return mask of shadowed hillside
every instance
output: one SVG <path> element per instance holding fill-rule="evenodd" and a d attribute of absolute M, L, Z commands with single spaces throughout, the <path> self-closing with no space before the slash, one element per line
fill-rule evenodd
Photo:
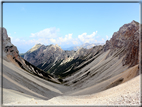
<path fill-rule="evenodd" d="M 3 38 L 3 87 L 4 95 L 3 93 L 4 104 L 18 104 L 19 101 L 23 104 L 34 104 L 38 102 L 40 104 L 88 104 L 86 103 L 92 104 L 103 104 L 119 104 L 119 100 L 121 102 L 123 97 L 123 104 L 140 104 L 140 85 L 139 76 L 140 78 L 139 65 L 140 60 L 139 53 L 140 55 L 139 48 L 140 43 L 139 41 L 140 31 L 140 27 L 138 23 L 134 21 L 130 22 L 132 23 L 125 24 L 116 32 L 112 36 L 112 38 L 108 41 L 106 41 L 106 44 L 102 46 L 95 46 L 90 49 L 86 49 L 82 48 L 76 51 L 65 51 L 61 49 L 58 45 L 52 45 L 46 46 L 39 44 L 35 45 L 34 47 L 24 54 L 20 56 L 18 51 L 16 47 L 11 43 L 10 39 L 7 34 L 6 29 L 2 28 Z M 102 99 L 102 103 L 97 99 Z M 24 100 L 20 100 L 20 98 Z"/>

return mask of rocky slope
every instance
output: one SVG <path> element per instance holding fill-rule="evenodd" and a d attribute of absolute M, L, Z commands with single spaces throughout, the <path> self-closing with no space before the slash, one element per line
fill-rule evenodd
<path fill-rule="evenodd" d="M 20 102 L 8 100 L 11 98 L 17 100 L 19 97 L 24 99 L 21 104 L 29 103 L 36 104 L 32 99 L 32 103 L 30 98 L 35 98 L 41 102 L 40 104 L 57 104 L 114 104 L 120 104 L 121 101 L 125 101 L 122 104 L 140 105 L 140 80 L 138 75 L 140 74 L 139 70 L 140 70 L 139 64 L 140 60 L 139 53 L 139 45 L 140 27 L 138 23 L 134 21 L 133 22 L 124 25 L 120 28 L 118 32 L 115 32 L 110 40 L 106 42 L 105 46 L 96 46 L 88 50 L 82 48 L 66 59 L 62 60 L 55 60 L 56 62 L 54 63 L 49 71 L 49 74 L 34 66 L 19 56 L 17 48 L 11 44 L 9 37 L 8 37 L 5 29 L 3 29 L 3 64 L 3 71 L 4 103 L 15 104 Z M 38 50 L 42 50 L 49 49 L 50 52 L 47 51 L 47 55 L 53 52 L 61 52 L 62 50 L 57 46 L 44 46 L 39 44 L 28 52 L 30 54 L 35 52 L 35 57 L 42 53 L 38 53 L 37 49 Z M 42 78 L 44 78 L 53 82 L 46 81 Z M 42 99 L 49 99 L 54 98 L 48 101 Z M 52 82 L 61 83 L 63 84 L 56 84 Z M 54 77 L 58 76 L 58 80 Z"/>
<path fill-rule="evenodd" d="M 3 34 L 3 59 L 7 61 L 9 61 L 13 63 L 20 68 L 21 68 L 29 72 L 42 78 L 44 78 L 51 81 L 58 82 L 59 84 L 58 80 L 55 80 L 52 75 L 51 75 L 44 71 L 31 64 L 25 60 L 19 55 L 19 50 L 18 52 L 17 47 L 12 44 L 10 39 L 7 34 L 7 32 L 5 28 L 2 28 L 2 32 L 0 28 L 0 32 L 4 33 Z"/>
<path fill-rule="evenodd" d="M 75 51 L 65 51 L 61 49 L 58 45 L 53 46 L 55 45 L 46 46 L 39 44 L 36 45 L 24 55 L 24 59 L 28 61 L 34 65 L 47 72 L 57 77 L 61 77 L 65 78 L 65 77 L 70 75 L 80 70 L 85 66 L 93 61 L 96 57 L 93 57 L 99 55 L 109 50 L 110 51 L 107 56 L 106 59 L 113 55 L 116 52 L 115 57 L 119 56 L 119 59 L 123 57 L 122 61 L 122 65 L 124 66 L 127 65 L 130 67 L 132 67 L 138 64 L 139 60 L 138 56 L 139 52 L 139 36 L 140 32 L 139 23 L 135 21 L 131 21 L 133 22 L 124 25 L 118 30 L 120 31 L 115 32 L 112 37 L 109 41 L 106 41 L 106 44 L 103 46 L 94 46 L 94 47 L 90 49 L 80 48 L 79 50 Z"/>
<path fill-rule="evenodd" d="M 140 27 L 138 23 L 134 21 L 131 21 L 133 22 L 124 25 L 120 28 L 118 32 L 115 32 L 110 40 L 111 41 L 106 41 L 106 43 L 102 48 L 96 55 L 92 57 L 93 59 L 93 61 L 92 62 L 88 64 L 76 73 L 73 75 L 62 80 L 66 83 L 66 84 L 76 88 L 79 87 L 80 87 L 85 90 L 87 88 L 92 86 L 97 89 L 98 88 L 100 89 L 92 92 L 98 92 L 98 91 L 106 89 L 122 83 L 129 80 L 130 78 L 134 78 L 132 77 L 128 76 L 128 78 L 127 79 L 121 78 L 119 78 L 119 76 L 122 77 L 123 73 L 127 73 L 127 69 L 131 69 L 134 67 L 133 71 L 134 75 L 133 74 L 134 77 L 136 76 L 140 73 L 139 70 L 139 52 L 139 41 L 140 31 Z M 107 81 L 113 81 L 115 82 L 109 85 L 111 86 L 105 87 L 105 84 L 107 84 Z M 90 85 L 85 86 L 85 84 L 87 84 L 90 79 L 93 80 L 92 83 L 90 81 Z M 101 88 L 102 85 L 99 86 L 95 84 L 103 84 L 103 88 Z M 81 93 L 83 94 L 84 91 L 78 93 L 82 94 Z M 87 63 L 88 60 L 84 62 L 85 63 Z M 116 78 L 116 82 L 115 80 Z"/>
<path fill-rule="evenodd" d="M 106 51 L 110 49 L 111 50 L 110 54 L 112 54 L 114 50 L 118 49 L 122 49 L 122 51 L 120 57 L 124 55 L 125 55 L 125 56 L 122 61 L 123 65 L 129 65 L 129 67 L 131 67 L 137 64 L 138 64 L 139 60 L 138 55 L 139 57 L 139 39 L 140 31 L 140 27 L 139 23 L 133 20 L 132 22 L 124 25 L 118 30 L 120 31 L 115 32 L 112 37 L 110 41 L 106 41 L 106 44 L 104 48 L 104 51 Z"/>
<path fill-rule="evenodd" d="M 44 68 L 43 66 L 51 64 L 53 65 L 56 61 L 66 59 L 69 57 L 72 57 L 75 52 L 76 51 L 65 51 L 61 49 L 58 45 L 51 45 L 47 46 L 39 44 L 37 44 L 27 52 L 24 54 L 23 58 L 29 62 L 36 66 L 40 66 L 39 67 L 41 66 L 41 68 Z M 45 70 L 47 69 L 43 69 Z"/>
<path fill-rule="evenodd" d="M 71 74 L 78 70 L 76 69 L 75 69 L 78 65 L 84 62 L 84 61 L 89 59 L 102 49 L 102 46 L 97 46 L 91 49 L 80 48 L 79 50 L 75 51 L 65 51 L 61 49 L 58 45 L 52 45 L 46 46 L 39 44 L 37 44 L 27 52 L 26 53 L 21 55 L 24 59 L 41 69 L 57 77 L 59 76 L 63 76 L 64 77 L 69 75 L 70 74 Z M 63 74 L 63 73 L 68 70 L 69 70 L 68 73 Z M 62 74 L 64 75 L 61 75 Z"/>

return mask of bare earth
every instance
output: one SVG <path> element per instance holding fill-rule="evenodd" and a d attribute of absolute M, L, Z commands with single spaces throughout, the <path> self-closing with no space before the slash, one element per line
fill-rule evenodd
<path fill-rule="evenodd" d="M 119 30 L 119 31 L 114 33 L 110 41 L 106 41 L 106 44 L 103 46 L 102 51 L 99 51 L 93 56 L 76 67 L 77 68 L 81 67 L 82 68 L 67 78 L 62 78 L 64 83 L 65 84 L 55 83 L 51 82 L 38 77 L 32 74 L 31 72 L 35 72 L 31 66 L 31 71 L 27 72 L 28 69 L 25 70 L 21 69 L 20 64 L 26 66 L 24 60 L 22 60 L 18 53 L 16 46 L 12 45 L 10 38 L 8 37 L 6 29 L 3 29 L 3 68 L 2 77 L 3 83 L 0 87 L 2 87 L 3 102 L 2 102 L 4 106 L 7 106 L 34 105 L 42 106 L 47 105 L 100 105 L 98 106 L 105 105 L 103 106 L 109 105 L 113 105 L 118 106 L 116 105 L 126 106 L 124 105 L 133 106 L 140 106 L 141 102 L 141 96 L 140 85 L 141 75 L 139 72 L 140 68 L 139 63 L 141 59 L 138 58 L 140 52 L 139 49 L 139 37 L 140 31 L 138 22 L 132 21 L 131 23 L 123 25 Z M 81 51 L 78 53 L 81 54 Z M 54 79 L 57 80 L 57 78 Z"/>
<path fill-rule="evenodd" d="M 74 95 L 71 95 L 71 93 L 67 93 L 65 92 L 73 92 L 71 88 L 71 87 L 64 86 L 57 84 L 52 83 L 37 77 L 31 74 L 30 74 L 23 70 L 17 67 L 11 63 L 4 60 L 3 62 L 4 66 L 3 76 L 4 80 L 3 95 L 3 105 L 136 105 L 140 105 L 140 94 L 141 96 L 140 89 L 140 79 L 141 75 L 138 76 L 124 83 L 112 88 L 97 93 L 93 93 L 94 87 L 90 87 L 85 89 L 86 90 L 76 91 L 75 90 Z M 128 74 L 135 75 L 135 73 L 130 72 L 137 68 L 137 65 L 125 71 L 127 71 L 117 76 L 117 78 L 121 76 L 121 77 L 126 78 L 125 74 L 130 73 Z M 87 95 L 77 95 L 77 93 L 81 93 L 82 92 Z M 24 79 L 26 79 L 31 82 L 26 82 L 26 80 Z M 87 92 L 91 92 L 92 91 L 91 95 Z M 15 76 L 17 78 L 14 78 L 14 74 Z M 22 74 L 22 76 L 20 75 L 18 74 Z M 62 94 L 64 93 L 66 93 L 66 94 Z M 110 83 L 111 84 L 112 80 Z"/>
<path fill-rule="evenodd" d="M 140 85 L 139 80 L 140 82 L 140 76 L 137 76 L 137 77 L 125 83 L 118 86 L 99 93 L 89 95 L 73 96 L 61 96 L 53 98 L 49 100 L 44 100 L 36 98 L 35 97 L 24 94 L 14 91 L 6 89 L 4 89 L 4 96 L 8 96 L 8 98 L 6 97 L 4 97 L 9 103 L 3 105 L 30 105 L 51 105 L 86 105 L 84 104 L 89 105 L 87 104 L 92 105 L 138 105 L 136 106 L 140 105 Z"/>

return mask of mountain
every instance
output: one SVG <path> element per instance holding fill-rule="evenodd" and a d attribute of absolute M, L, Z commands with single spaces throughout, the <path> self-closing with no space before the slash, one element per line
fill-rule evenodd
<path fill-rule="evenodd" d="M 103 43 L 91 43 L 93 44 L 87 43 L 85 43 L 81 45 L 80 48 L 84 48 L 89 49 L 95 46 L 104 45 Z"/>
<path fill-rule="evenodd" d="M 138 55 L 139 57 L 139 38 L 140 32 L 139 23 L 133 20 L 131 23 L 123 25 L 119 30 L 120 31 L 115 32 L 112 37 L 110 41 L 106 41 L 106 46 L 105 44 L 104 51 L 111 49 L 109 50 L 112 52 L 108 53 L 111 55 L 114 51 L 115 50 L 121 50 L 120 53 L 119 57 L 125 56 L 124 57 L 122 62 L 123 66 L 125 65 L 129 65 L 129 67 L 131 67 L 137 64 L 138 64 L 139 60 Z"/>
<path fill-rule="evenodd" d="M 63 61 L 61 60 L 67 61 L 71 59 L 73 59 L 71 58 L 75 56 L 74 55 L 75 51 L 65 51 L 61 49 L 62 48 L 57 45 L 52 45 L 46 46 L 39 44 L 37 44 L 27 52 L 24 54 L 23 58 L 32 64 L 36 66 L 45 71 L 47 71 L 53 66 L 57 63 Z"/>
<path fill-rule="evenodd" d="M 62 73 L 67 71 L 68 70 L 72 68 L 72 69 L 82 63 L 86 60 L 90 59 L 90 58 L 102 49 L 102 46 L 97 46 L 89 50 L 84 48 L 77 49 L 79 50 L 77 51 L 65 51 L 61 49 L 62 48 L 57 45 L 52 45 L 46 46 L 39 44 L 37 44 L 27 52 L 23 56 L 25 60 L 26 60 L 32 64 L 45 71 L 57 77 L 60 77 Z M 72 70 L 66 74 L 63 75 L 66 76 L 70 75 L 76 71 L 77 70 Z M 87 57 L 85 56 L 88 55 Z"/>
<path fill-rule="evenodd" d="M 42 70 L 31 64 L 21 57 L 20 58 L 19 51 L 18 52 L 17 47 L 12 44 L 10 39 L 7 34 L 7 32 L 5 28 L 2 28 L 3 32 L 3 59 L 9 62 L 11 62 L 17 66 L 17 67 L 22 68 L 22 69 L 27 71 L 42 78 L 46 79 L 50 81 L 56 82 L 60 82 L 57 80 L 53 79 L 53 76 Z M 30 52 L 34 51 L 35 47 L 34 49 L 28 51 Z"/>
<path fill-rule="evenodd" d="M 106 41 L 106 43 L 100 51 L 93 57 L 91 57 L 95 59 L 93 61 L 84 67 L 78 72 L 73 75 L 68 77 L 63 80 L 64 81 L 69 85 L 73 87 L 80 87 L 85 88 L 89 87 L 93 86 L 93 84 L 97 84 L 99 83 L 105 85 L 105 82 L 107 85 L 107 81 L 114 81 L 107 87 L 112 87 L 116 83 L 117 85 L 124 82 L 124 81 L 128 81 L 131 77 L 129 75 L 127 79 L 123 79 L 126 77 L 118 78 L 117 79 L 118 75 L 122 75 L 129 71 L 130 69 L 134 69 L 131 71 L 130 71 L 133 75 L 134 77 L 139 74 L 139 65 L 138 67 L 139 61 L 139 40 L 140 30 L 139 25 L 137 22 L 133 21 L 132 22 L 124 25 L 118 30 L 120 31 L 115 32 L 112 37 L 109 41 Z M 88 85 L 85 87 L 85 85 L 90 79 L 93 80 L 91 85 Z M 77 93 L 82 94 L 85 90 L 84 88 L 84 91 Z M 94 85 L 94 89 L 95 88 L 98 86 L 96 85 Z M 115 79 L 116 81 L 111 80 L 111 79 Z M 87 63 L 88 60 L 84 62 L 85 63 Z M 87 92 L 90 93 L 92 92 Z"/>
<path fill-rule="evenodd" d="M 63 48 L 63 50 L 66 50 L 71 51 L 72 50 L 76 51 L 81 47 L 79 46 L 72 46 L 68 48 Z"/>
<path fill-rule="evenodd" d="M 80 70 L 85 66 L 93 61 L 96 57 L 93 56 L 96 56 L 98 54 L 100 55 L 101 54 L 108 51 L 109 50 L 110 51 L 107 56 L 106 58 L 111 57 L 114 53 L 120 58 L 124 57 L 123 58 L 122 61 L 123 67 L 124 65 L 128 65 L 131 67 L 138 64 L 139 60 L 138 61 L 139 39 L 139 25 L 137 22 L 133 21 L 131 23 L 123 25 L 119 30 L 120 31 L 115 32 L 112 37 L 109 41 L 107 40 L 105 45 L 104 46 L 98 45 L 100 46 L 95 46 L 89 49 L 87 49 L 85 48 L 95 45 L 93 44 L 89 44 L 87 43 L 80 46 L 82 48 L 80 48 L 76 51 L 65 51 L 61 49 L 62 48 L 57 45 L 52 45 L 46 46 L 39 44 L 36 45 L 31 49 L 27 52 L 25 53 L 24 58 L 26 60 L 32 64 L 45 71 L 53 75 L 57 78 L 64 78 Z M 77 66 L 82 65 L 79 67 Z"/>
<path fill-rule="evenodd" d="M 81 48 L 89 49 L 95 46 L 101 45 L 105 45 L 102 43 L 93 43 L 91 44 L 89 43 L 85 43 L 79 46 L 73 46 L 63 50 L 72 50 L 76 51 Z"/>
<path fill-rule="evenodd" d="M 3 38 L 3 97 L 4 105 L 25 104 L 38 104 L 42 105 L 44 104 L 57 105 L 57 104 L 61 105 L 76 104 L 80 105 L 82 104 L 86 105 L 90 104 L 105 105 L 133 105 L 138 106 L 141 104 L 140 99 L 140 80 L 141 72 L 139 72 L 140 68 L 140 59 L 139 55 L 140 53 L 139 48 L 141 44 L 139 41 L 139 37 L 141 33 L 140 25 L 135 21 L 130 22 L 132 23 L 125 24 L 116 32 L 115 32 L 110 40 L 105 42 L 107 43 L 102 46 L 95 46 L 90 49 L 86 49 L 82 48 L 76 51 L 65 51 L 61 49 L 58 45 L 53 45 L 45 46 L 41 44 L 36 45 L 26 53 L 24 54 L 24 58 L 25 58 L 35 64 L 35 66 L 21 57 L 16 47 L 11 43 L 9 38 L 6 32 L 6 29 L 2 28 Z M 42 70 L 36 66 L 38 66 L 44 69 L 49 67 L 48 71 Z M 51 63 L 52 67 L 49 66 Z"/>

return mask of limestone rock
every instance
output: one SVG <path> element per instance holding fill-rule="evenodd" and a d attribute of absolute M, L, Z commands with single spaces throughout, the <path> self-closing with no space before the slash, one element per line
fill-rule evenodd
<path fill-rule="evenodd" d="M 59 81 L 53 78 L 53 76 L 36 67 L 25 60 L 19 55 L 19 51 L 18 51 L 16 46 L 14 46 L 11 42 L 10 37 L 8 37 L 6 29 L 4 28 L 3 28 L 0 29 L 0 33 L 2 32 L 3 44 L 3 59 L 7 61 L 11 62 L 17 66 L 23 69 L 28 72 L 33 73 L 31 74 L 37 75 L 42 78 L 47 79 L 51 81 L 58 82 L 59 84 Z M 40 47 L 42 48 L 40 49 L 45 48 L 40 44 L 39 44 L 36 46 L 31 50 L 28 52 L 32 52 L 35 51 L 37 46 Z M 2 30 L 1 32 L 1 29 L 3 29 Z"/>
<path fill-rule="evenodd" d="M 139 60 L 138 58 L 139 54 L 138 56 L 139 50 L 139 42 L 140 30 L 139 26 L 140 26 L 138 22 L 134 21 L 130 22 L 132 23 L 125 24 L 118 30 L 120 31 L 115 32 L 112 37 L 109 41 L 106 41 L 106 43 L 104 47 L 104 51 L 106 51 L 110 49 L 112 51 L 108 54 L 111 55 L 115 51 L 113 50 L 120 49 L 124 49 L 121 51 L 123 51 L 120 56 L 120 57 L 124 55 L 125 55 L 125 56 L 122 63 L 124 64 L 122 65 L 129 65 L 131 67 L 137 64 L 138 64 Z"/>

